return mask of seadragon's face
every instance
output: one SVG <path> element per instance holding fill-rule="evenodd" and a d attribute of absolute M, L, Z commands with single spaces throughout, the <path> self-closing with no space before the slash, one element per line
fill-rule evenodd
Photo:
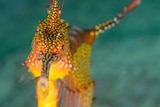
<path fill-rule="evenodd" d="M 67 74 L 69 70 L 73 69 L 73 66 L 71 62 L 72 57 L 70 51 L 69 47 L 68 34 L 68 25 L 60 19 L 60 12 L 57 5 L 57 4 L 56 0 L 55 3 L 54 2 L 53 7 L 50 12 L 46 19 L 42 22 L 40 22 L 37 28 L 35 35 L 33 39 L 32 48 L 32 50 L 29 55 L 25 63 L 24 64 L 29 67 L 29 71 L 31 71 L 35 77 L 41 76 L 49 79 L 53 79 L 62 78 Z"/>
<path fill-rule="evenodd" d="M 25 63 L 25 65 L 29 67 L 29 71 L 31 71 L 36 77 L 39 76 L 43 76 L 49 78 L 49 75 L 51 67 L 52 67 L 54 73 L 54 70 L 60 72 L 68 71 L 69 70 L 73 67 L 71 63 L 71 55 L 70 53 L 68 40 L 67 29 L 66 25 L 63 21 L 60 25 L 58 29 L 52 30 L 48 30 L 47 25 L 43 22 L 41 22 L 38 27 L 36 31 L 36 33 L 33 39 L 32 48 L 32 50 Z"/>

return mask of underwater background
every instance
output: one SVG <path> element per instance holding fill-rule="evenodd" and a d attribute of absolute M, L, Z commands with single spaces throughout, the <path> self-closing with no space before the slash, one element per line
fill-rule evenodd
<path fill-rule="evenodd" d="M 93 107 L 160 107 L 160 57 L 160 1 L 158 0 L 142 0 L 141 4 L 133 11 L 127 14 L 123 20 L 115 27 L 102 34 L 96 41 L 93 46 L 91 61 L 91 74 L 96 83 L 95 97 L 94 100 Z M 31 49 L 31 42 L 35 32 L 38 22 L 43 20 L 46 16 L 46 7 L 49 0 L 0 0 L 0 107 L 36 107 L 35 90 L 35 82 L 31 75 L 28 74 L 26 67 L 22 66 L 22 62 L 24 62 Z M 75 25 L 84 28 L 90 28 L 115 16 L 122 10 L 124 6 L 128 4 L 130 0 L 65 0 L 62 18 L 71 25 Z"/>

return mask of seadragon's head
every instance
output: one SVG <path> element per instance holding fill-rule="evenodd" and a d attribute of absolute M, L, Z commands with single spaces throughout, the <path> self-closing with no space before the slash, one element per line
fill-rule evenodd
<path fill-rule="evenodd" d="M 34 74 L 35 77 L 41 76 L 42 77 L 55 79 L 58 78 L 62 78 L 67 74 L 69 70 L 73 69 L 73 66 L 71 62 L 72 57 L 70 51 L 69 47 L 68 32 L 68 24 L 61 20 L 60 15 L 61 17 L 61 12 L 63 3 L 62 2 L 60 9 L 58 6 L 58 0 L 54 0 L 53 3 L 53 4 L 47 17 L 43 22 L 40 22 L 37 28 L 35 35 L 33 39 L 32 48 L 32 50 L 27 59 L 25 63 L 24 61 L 24 65 L 28 66 L 30 71 Z"/>

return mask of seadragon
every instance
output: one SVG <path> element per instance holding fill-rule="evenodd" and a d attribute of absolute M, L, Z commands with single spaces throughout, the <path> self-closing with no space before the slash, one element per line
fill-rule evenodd
<path fill-rule="evenodd" d="M 82 29 L 78 27 L 73 27 L 61 19 L 62 10 L 64 2 L 64 0 L 62 1 L 59 7 L 58 0 L 50 0 L 49 5 L 48 11 L 48 15 L 45 20 L 39 23 L 34 36 L 32 43 L 32 47 L 31 51 L 29 55 L 24 63 L 24 65 L 28 67 L 29 71 L 36 77 L 36 89 L 37 107 L 91 107 L 92 105 L 94 93 L 94 88 L 95 84 L 90 75 L 90 57 L 91 53 L 92 45 L 98 36 L 103 32 L 118 24 L 121 19 L 123 19 L 124 15 L 128 12 L 133 10 L 140 2 L 140 0 L 133 0 L 120 12 L 118 16 L 112 19 L 98 25 L 90 29 Z"/>

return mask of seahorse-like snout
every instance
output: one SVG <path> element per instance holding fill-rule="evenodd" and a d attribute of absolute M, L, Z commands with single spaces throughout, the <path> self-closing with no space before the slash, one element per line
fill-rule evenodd
<path fill-rule="evenodd" d="M 42 77 L 49 78 L 49 73 L 51 65 L 54 61 L 58 60 L 58 56 L 57 58 L 56 54 L 48 53 L 43 53 L 45 54 L 41 54 L 39 58 L 40 61 L 41 59 L 42 63 L 42 69 L 41 67 L 42 71 L 41 69 L 41 75 L 40 76 Z"/>

